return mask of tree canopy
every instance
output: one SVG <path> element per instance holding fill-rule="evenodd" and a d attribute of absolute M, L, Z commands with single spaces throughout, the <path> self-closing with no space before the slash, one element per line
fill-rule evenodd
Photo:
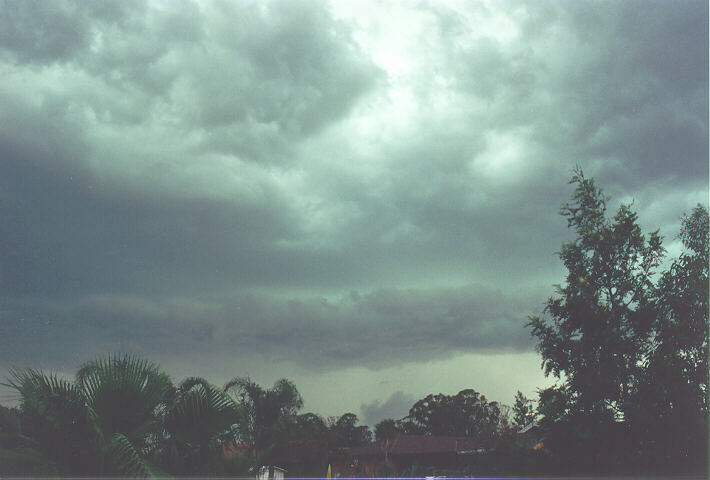
<path fill-rule="evenodd" d="M 658 230 L 644 236 L 639 226 L 637 216 L 630 205 L 622 204 L 612 219 L 606 218 L 607 198 L 591 179 L 586 178 L 578 168 L 570 181 L 577 185 L 571 201 L 562 205 L 561 211 L 576 234 L 576 238 L 564 244 L 558 253 L 568 271 L 565 285 L 556 287 L 557 294 L 548 300 L 545 310 L 546 316 L 531 318 L 529 324 L 538 340 L 538 350 L 542 356 L 545 373 L 565 377 L 570 399 L 570 408 L 582 413 L 620 417 L 624 402 L 628 400 L 644 357 L 645 347 L 652 333 L 654 288 L 652 280 L 664 252 Z"/>
<path fill-rule="evenodd" d="M 532 406 L 533 401 L 529 399 L 518 390 L 515 397 L 512 409 L 513 417 L 513 421 L 517 427 L 521 427 L 525 426 L 534 420 L 535 414 L 533 404 Z"/>
<path fill-rule="evenodd" d="M 560 212 L 576 235 L 574 239 L 564 244 L 558 253 L 567 270 L 566 281 L 547 302 L 542 316 L 531 317 L 528 325 L 536 339 L 545 374 L 557 377 L 561 383 L 540 392 L 539 411 L 549 425 L 556 424 L 559 448 L 565 450 L 576 444 L 577 451 L 565 451 L 565 455 L 585 460 L 590 467 L 620 463 L 646 462 L 645 468 L 652 469 L 665 461 L 675 471 L 696 471 L 707 466 L 707 434 L 708 242 L 708 211 L 700 205 L 683 218 L 680 238 L 686 250 L 665 271 L 659 272 L 665 253 L 658 230 L 643 234 L 632 204 L 621 204 L 612 218 L 607 216 L 608 197 L 578 167 L 570 182 L 576 186 L 571 201 L 562 205 Z M 623 448 L 616 442 L 623 437 Z M 619 458 L 626 451 L 628 458 Z"/>
<path fill-rule="evenodd" d="M 399 420 L 386 419 L 375 426 L 375 433 L 378 439 L 385 438 L 392 438 L 399 434 L 447 436 L 461 436 L 476 437 L 486 440 L 491 440 L 497 438 L 509 429 L 507 408 L 497 402 L 489 402 L 485 396 L 472 389 L 464 389 L 454 395 L 438 394 L 430 394 L 414 403 L 407 416 Z"/>
<path fill-rule="evenodd" d="M 280 379 L 269 389 L 265 389 L 247 377 L 236 377 L 225 384 L 224 391 L 234 393 L 238 403 L 244 407 L 247 416 L 241 432 L 243 440 L 253 443 L 258 455 L 263 453 L 276 443 L 280 433 L 287 429 L 285 421 L 294 416 L 303 407 L 303 400 L 294 383 L 286 379 Z"/>

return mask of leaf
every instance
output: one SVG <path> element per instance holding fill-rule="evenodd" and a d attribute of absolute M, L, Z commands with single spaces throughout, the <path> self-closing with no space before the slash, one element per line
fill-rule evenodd
<path fill-rule="evenodd" d="M 147 478 L 155 476 L 149 464 L 141 457 L 136 449 L 127 437 L 120 433 L 116 433 L 112 436 L 106 452 L 108 458 L 110 462 L 116 469 L 116 473 L 122 474 L 136 478 Z"/>

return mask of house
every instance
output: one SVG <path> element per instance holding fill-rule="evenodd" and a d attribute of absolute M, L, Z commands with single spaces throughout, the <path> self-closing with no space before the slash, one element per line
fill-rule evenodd
<path fill-rule="evenodd" d="M 259 468 L 256 476 L 256 480 L 284 480 L 286 471 L 285 469 L 275 466 L 263 466 Z"/>
<path fill-rule="evenodd" d="M 536 450 L 541 450 L 544 446 L 544 441 L 547 436 L 547 432 L 537 421 L 533 421 L 519 429 L 516 435 L 516 442 L 524 446 Z"/>
<path fill-rule="evenodd" d="M 382 472 L 383 466 L 387 464 L 389 440 L 387 441 L 377 441 L 362 445 L 346 449 L 345 453 L 346 457 L 346 461 L 340 464 L 333 465 L 334 471 L 340 476 L 354 477 L 371 476 Z"/>
<path fill-rule="evenodd" d="M 415 468 L 425 469 L 430 468 L 445 468 L 460 463 L 462 459 L 486 452 L 487 448 L 477 439 L 468 437 L 431 436 L 417 435 L 400 435 L 391 440 L 378 441 L 348 449 L 346 453 L 348 461 L 346 471 L 338 472 L 341 476 L 378 476 L 406 474 L 410 472 Z"/>

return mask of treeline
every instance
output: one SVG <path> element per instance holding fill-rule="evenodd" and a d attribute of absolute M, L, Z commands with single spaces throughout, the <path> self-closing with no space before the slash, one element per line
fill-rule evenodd
<path fill-rule="evenodd" d="M 352 413 L 326 418 L 313 413 L 300 413 L 304 401 L 293 382 L 282 378 L 270 388 L 265 388 L 247 378 L 234 378 L 221 389 L 199 377 L 189 377 L 176 385 L 157 365 L 125 353 L 95 359 L 83 365 L 72 381 L 36 370 L 13 371 L 7 384 L 19 394 L 20 406 L 15 408 L 0 407 L 0 473 L 5 475 L 128 476 L 204 475 L 217 476 L 250 475 L 258 465 L 276 464 L 287 468 L 291 475 L 323 476 L 330 462 L 344 459 L 344 448 L 365 444 L 373 440 L 373 433 Z M 385 420 L 375 427 L 376 438 L 381 439 L 400 434 L 475 436 L 492 442 L 513 431 L 506 408 L 469 389 L 454 395 L 430 395 L 412 405 L 408 416 L 401 421 Z"/>
<path fill-rule="evenodd" d="M 188 378 L 177 384 L 155 364 L 133 355 L 117 354 L 95 359 L 83 365 L 72 381 L 31 369 L 12 372 L 7 384 L 19 394 L 20 406 L 15 408 L 0 407 L 0 475 L 119 476 L 143 477 L 166 476 L 227 476 L 254 475 L 254 466 L 274 464 L 293 467 L 295 473 L 322 476 L 326 472 L 328 458 L 342 448 L 371 441 L 371 434 L 367 427 L 358 425 L 358 418 L 352 413 L 326 419 L 312 413 L 299 414 L 303 401 L 295 385 L 286 379 L 279 380 L 270 388 L 263 388 L 248 378 L 234 378 L 221 389 L 200 377 Z"/>
<path fill-rule="evenodd" d="M 200 377 L 190 377 L 177 384 L 155 364 L 134 355 L 117 354 L 97 358 L 81 366 L 74 379 L 65 379 L 33 369 L 12 371 L 7 384 L 19 394 L 20 406 L 15 408 L 0 407 L 0 475 L 119 476 L 147 477 L 160 476 L 232 476 L 253 475 L 259 465 L 278 465 L 287 469 L 292 476 L 323 476 L 330 463 L 345 460 L 345 448 L 361 445 L 373 441 L 373 432 L 352 413 L 325 418 L 313 413 L 301 413 L 303 399 L 294 383 L 283 378 L 267 389 L 245 377 L 234 378 L 221 388 Z M 374 426 L 375 436 L 379 440 L 402 434 L 468 436 L 480 438 L 490 449 L 501 439 L 514 433 L 516 426 L 510 419 L 510 409 L 467 388 L 455 395 L 429 395 L 414 404 L 406 417 L 398 421 L 385 420 Z"/>
<path fill-rule="evenodd" d="M 411 407 L 407 416 L 398 420 L 386 419 L 374 426 L 375 438 L 381 440 L 393 438 L 400 434 L 446 436 L 475 437 L 490 446 L 503 436 L 512 432 L 516 425 L 511 423 L 510 408 L 497 402 L 489 402 L 486 397 L 471 389 L 465 389 L 455 395 L 431 394 L 418 401 Z"/>

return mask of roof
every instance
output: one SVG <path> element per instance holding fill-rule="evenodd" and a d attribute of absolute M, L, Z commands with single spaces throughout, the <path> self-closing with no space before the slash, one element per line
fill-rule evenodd
<path fill-rule="evenodd" d="M 385 442 L 381 441 L 373 442 L 354 447 L 347 448 L 347 454 L 351 456 L 359 456 L 380 455 L 384 455 L 385 451 Z"/>
<path fill-rule="evenodd" d="M 539 423 L 536 421 L 532 421 L 526 425 L 521 428 L 517 433 L 520 434 L 524 434 L 533 429 L 539 426 Z"/>
<path fill-rule="evenodd" d="M 473 438 L 465 437 L 431 436 L 409 435 L 402 435 L 395 438 L 390 448 L 390 454 L 401 454 L 399 455 L 414 454 L 447 453 L 456 453 L 475 450 L 481 447 L 480 442 Z"/>
<path fill-rule="evenodd" d="M 449 453 L 467 453 L 479 450 L 482 447 L 481 442 L 476 439 L 467 437 L 430 436 L 416 435 L 401 435 L 396 437 L 393 441 L 378 441 L 348 449 L 348 455 L 355 457 L 384 455 L 386 450 L 390 455 L 409 455 L 426 454 Z"/>
<path fill-rule="evenodd" d="M 236 443 L 230 442 L 222 445 L 222 449 L 223 453 L 226 457 L 230 457 L 236 454 L 243 455 L 252 455 L 255 453 L 253 447 L 246 443 Z"/>

